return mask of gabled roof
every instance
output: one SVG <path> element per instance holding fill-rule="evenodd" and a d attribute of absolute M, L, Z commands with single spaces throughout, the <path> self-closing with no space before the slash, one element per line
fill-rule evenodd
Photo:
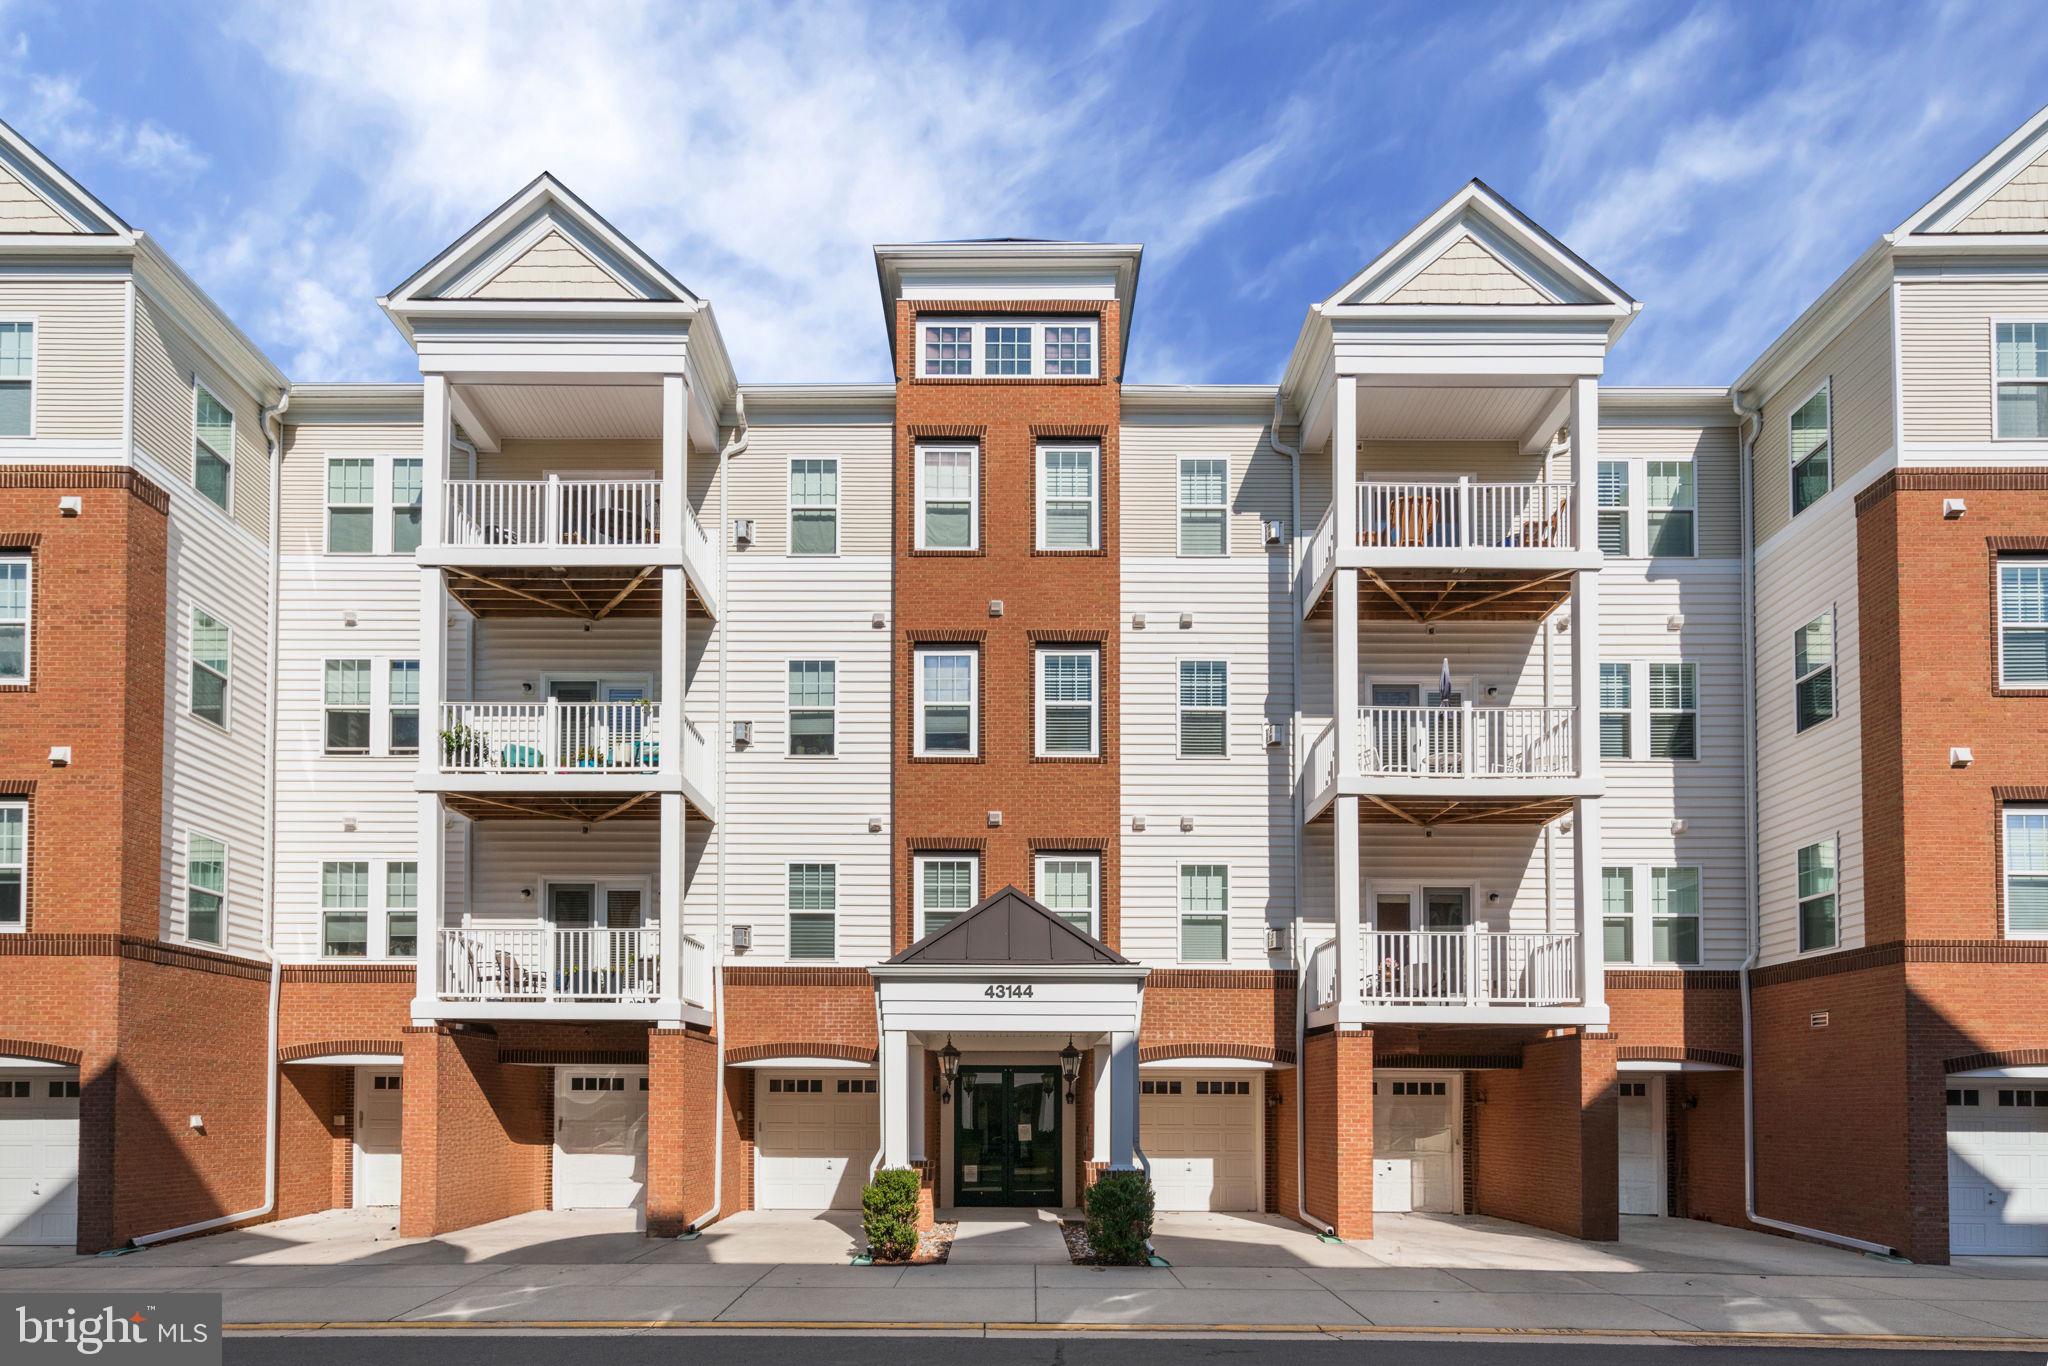
<path fill-rule="evenodd" d="M 0 235 L 75 236 L 107 236 L 128 239 L 134 236 L 129 226 L 78 182 L 54 164 L 16 130 L 0 120 Z"/>
<path fill-rule="evenodd" d="M 2048 233 L 2048 107 L 2044 107 L 1904 222 L 1895 235 Z"/>
<path fill-rule="evenodd" d="M 1130 962 L 1011 885 L 1006 886 L 938 931 L 911 945 L 887 961 L 893 965 L 955 966 L 959 965 L 1073 966 L 1092 964 L 1127 967 Z"/>

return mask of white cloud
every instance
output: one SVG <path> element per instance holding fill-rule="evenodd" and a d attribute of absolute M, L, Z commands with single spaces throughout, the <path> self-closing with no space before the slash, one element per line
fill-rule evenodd
<path fill-rule="evenodd" d="M 29 46 L 26 34 L 18 34 L 4 58 L 5 72 L 25 97 L 9 105 L 23 132 L 58 160 L 99 162 L 166 177 L 187 176 L 206 166 L 206 159 L 182 135 L 151 120 L 132 121 L 105 113 L 83 94 L 76 77 L 28 73 Z"/>

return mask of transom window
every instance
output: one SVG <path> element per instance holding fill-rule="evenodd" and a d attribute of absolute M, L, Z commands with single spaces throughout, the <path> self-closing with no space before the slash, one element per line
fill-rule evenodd
<path fill-rule="evenodd" d="M 193 607 L 191 617 L 190 710 L 192 714 L 224 728 L 228 721 L 228 688 L 231 653 L 231 632 L 228 624 L 201 608 Z"/>
<path fill-rule="evenodd" d="M 2048 806 L 2010 806 L 2005 809 L 2003 846 L 2006 934 L 2012 938 L 2048 938 Z"/>
<path fill-rule="evenodd" d="M 1229 465 L 1228 459 L 1183 457 L 1179 463 L 1178 484 L 1179 529 L 1178 552 L 1183 556 L 1227 556 Z"/>
<path fill-rule="evenodd" d="M 1628 663 L 1601 663 L 1599 673 L 1600 701 L 1600 752 L 1603 759 L 1628 759 L 1632 752 L 1632 669 Z"/>
<path fill-rule="evenodd" d="M 970 446 L 920 446 L 917 453 L 917 548 L 923 550 L 970 550 L 978 548 L 978 447 Z"/>
<path fill-rule="evenodd" d="M 918 650 L 915 654 L 917 695 L 915 753 L 920 756 L 974 756 L 978 751 L 978 651 L 936 648 Z"/>
<path fill-rule="evenodd" d="M 1042 757 L 1093 756 L 1098 753 L 1098 652 L 1094 649 L 1039 649 L 1037 658 L 1038 688 L 1037 754 Z"/>
<path fill-rule="evenodd" d="M 231 507 L 232 468 L 234 440 L 234 419 L 231 410 L 219 402 L 204 386 L 195 383 L 194 483 L 199 492 L 225 511 Z"/>
<path fill-rule="evenodd" d="M 1630 464 L 1626 461 L 1599 461 L 1597 468 L 1596 490 L 1597 494 L 1599 543 L 1602 554 L 1625 558 L 1630 552 L 1629 524 L 1630 520 Z"/>
<path fill-rule="evenodd" d="M 2048 322 L 2002 322 L 1995 325 L 1995 437 L 2002 439 L 2040 439 L 2048 436 Z"/>
<path fill-rule="evenodd" d="M 1789 457 L 1791 468 L 1791 510 L 1794 517 L 1825 495 L 1831 487 L 1832 460 L 1831 381 L 1825 382 L 1792 413 L 1789 420 Z"/>
<path fill-rule="evenodd" d="M 1999 674 L 2002 687 L 2031 689 L 2048 688 L 2048 558 L 1999 557 Z"/>
<path fill-rule="evenodd" d="M 789 469 L 790 551 L 791 555 L 834 555 L 838 554 L 839 516 L 839 461 L 835 458 L 801 458 L 791 460 Z"/>
<path fill-rule="evenodd" d="M 1649 665 L 1650 756 L 1659 759 L 1693 760 L 1698 758 L 1697 665 L 1688 663 L 1653 663 Z"/>
<path fill-rule="evenodd" d="M 789 915 L 788 956 L 792 959 L 833 959 L 836 955 L 836 865 L 823 863 L 791 863 L 787 873 L 787 903 Z"/>
<path fill-rule="evenodd" d="M 0 801 L 0 932 L 22 930 L 25 925 L 27 871 L 27 836 L 28 814 L 26 801 Z"/>
<path fill-rule="evenodd" d="M 375 515 L 375 460 L 368 458 L 331 458 L 327 464 L 327 551 L 334 554 L 371 554 L 374 549 Z"/>
<path fill-rule="evenodd" d="M 25 684 L 30 678 L 30 648 L 33 563 L 26 553 L 0 553 L 0 684 Z"/>
<path fill-rule="evenodd" d="M 1834 609 L 1830 609 L 1795 631 L 1795 726 L 1797 731 L 1803 731 L 1835 715 L 1834 664 Z"/>
<path fill-rule="evenodd" d="M 836 660 L 791 660 L 788 665 L 788 731 L 787 754 L 798 757 L 833 757 L 836 753 Z"/>
<path fill-rule="evenodd" d="M 1097 935 L 1099 871 L 1099 856 L 1092 854 L 1042 853 L 1036 856 L 1035 885 L 1042 904 L 1086 934 Z"/>
<path fill-rule="evenodd" d="M 34 324 L 28 321 L 0 321 L 0 437 L 28 437 L 33 435 L 33 388 L 35 369 Z"/>
<path fill-rule="evenodd" d="M 1179 663 L 1178 740 L 1180 757 L 1226 757 L 1227 751 L 1228 663 L 1220 660 L 1184 660 Z"/>
<path fill-rule="evenodd" d="M 960 318 L 923 320 L 919 325 L 916 372 L 920 378 L 1094 378 L 1098 374 L 1099 322 L 1093 318 L 1058 318 L 1011 317 L 987 319 Z"/>
<path fill-rule="evenodd" d="M 1226 961 L 1228 955 L 1228 934 L 1229 870 L 1222 864 L 1185 864 L 1180 867 L 1181 959 L 1186 962 Z"/>
<path fill-rule="evenodd" d="M 921 937 L 937 933 L 974 906 L 978 898 L 978 861 L 972 855 L 919 855 L 916 859 L 916 886 Z"/>
<path fill-rule="evenodd" d="M 192 941 L 217 945 L 222 942 L 226 889 L 227 848 L 223 840 L 192 832 L 188 835 L 186 873 L 186 937 Z"/>
<path fill-rule="evenodd" d="M 1038 492 L 1038 547 L 1043 550 L 1092 550 L 1097 548 L 1097 477 L 1098 449 L 1092 445 L 1078 446 L 1042 446 L 1039 451 Z"/>
<path fill-rule="evenodd" d="M 1837 841 L 1830 839 L 1802 847 L 1797 854 L 1798 932 L 1800 952 L 1831 948 L 1837 943 Z"/>
<path fill-rule="evenodd" d="M 1647 523 L 1648 553 L 1653 556 L 1691 557 L 1696 555 L 1697 494 L 1693 461 L 1651 461 L 1646 463 Z"/>

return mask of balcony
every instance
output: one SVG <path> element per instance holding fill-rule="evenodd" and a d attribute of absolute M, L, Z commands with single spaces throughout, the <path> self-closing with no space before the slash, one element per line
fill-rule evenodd
<path fill-rule="evenodd" d="M 1450 482 L 1360 481 L 1356 488 L 1358 543 L 1364 547 L 1438 551 L 1551 551 L 1576 549 L 1569 505 L 1572 483 L 1545 481 L 1478 481 L 1462 478 Z"/>
<path fill-rule="evenodd" d="M 1439 778 L 1570 778 L 1576 773 L 1573 745 L 1574 708 L 1567 706 L 1372 706 L 1359 708 L 1358 770 L 1362 775 Z"/>
<path fill-rule="evenodd" d="M 660 770 L 661 703 L 651 702 L 563 702 L 552 700 L 536 703 L 457 702 L 444 704 L 440 710 L 441 772 L 445 774 L 538 775 L 651 774 Z"/>
<path fill-rule="evenodd" d="M 1462 930 L 1361 931 L 1361 994 L 1366 1003 L 1377 1006 L 1552 1007 L 1578 1003 L 1579 935 L 1575 932 L 1490 932 L 1470 925 Z"/>
<path fill-rule="evenodd" d="M 450 548 L 655 548 L 662 544 L 661 479 L 565 479 L 553 476 L 542 480 L 475 479 L 447 481 L 443 524 L 443 542 Z"/>
<path fill-rule="evenodd" d="M 661 931 L 658 925 L 638 928 L 568 928 L 537 924 L 513 927 L 443 929 L 438 943 L 435 999 L 445 1004 L 484 1007 L 478 1014 L 540 1018 L 591 1013 L 592 1007 L 604 1014 L 653 1014 L 662 990 Z M 711 958 L 700 939 L 682 935 L 682 1004 L 708 1009 L 711 994 Z"/>

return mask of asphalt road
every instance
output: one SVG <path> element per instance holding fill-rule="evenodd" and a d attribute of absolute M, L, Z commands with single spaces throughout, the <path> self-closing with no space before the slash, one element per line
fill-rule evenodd
<path fill-rule="evenodd" d="M 1175 1339 L 1122 1335 L 983 1339 L 979 1335 L 900 1337 L 834 1334 L 702 1335 L 659 1331 L 639 1336 L 454 1334 L 437 1331 L 418 1335 L 228 1337 L 224 1355 L 229 1366 L 354 1366 L 369 1360 L 380 1366 L 674 1366 L 684 1363 L 726 1366 L 891 1366 L 922 1358 L 966 1358 L 981 1366 L 1188 1366 L 1192 1363 L 1227 1363 L 1231 1366 L 1578 1366 L 1628 1366 L 1645 1361 L 1680 1366 L 1844 1366 L 1875 1362 L 1896 1366 L 2042 1366 L 2039 1353 L 1926 1351 L 1900 1348 L 1711 1346 L 1664 1342 L 1602 1344 L 1577 1340 L 1398 1339 L 1376 1335 L 1352 1340 L 1211 1338 Z"/>

